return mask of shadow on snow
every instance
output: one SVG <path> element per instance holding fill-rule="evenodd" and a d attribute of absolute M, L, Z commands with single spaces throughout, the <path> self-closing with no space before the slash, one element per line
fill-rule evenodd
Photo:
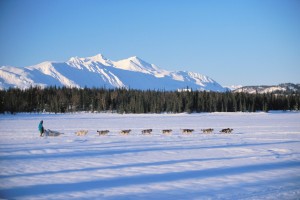
<path fill-rule="evenodd" d="M 197 170 L 178 172 L 172 172 L 161 174 L 152 174 L 131 176 L 125 177 L 121 177 L 106 179 L 100 179 L 88 181 L 84 181 L 76 183 L 65 183 L 49 184 L 15 187 L 7 189 L 0 189 L 0 196 L 3 198 L 16 198 L 24 196 L 33 195 L 37 195 L 54 194 L 68 192 L 75 192 L 91 190 L 96 189 L 105 189 L 109 188 L 126 186 L 147 184 L 168 182 L 173 181 L 177 181 L 189 179 L 201 178 L 201 179 L 221 176 L 238 175 L 249 173 L 254 173 L 273 170 L 291 168 L 300 168 L 300 161 L 290 161 L 288 162 L 269 163 L 231 167 L 213 168 L 209 169 Z"/>

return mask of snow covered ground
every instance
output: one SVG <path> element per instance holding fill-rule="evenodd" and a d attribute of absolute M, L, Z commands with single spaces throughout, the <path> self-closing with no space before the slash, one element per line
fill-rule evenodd
<path fill-rule="evenodd" d="M 292 112 L 280 113 L 214 113 L 192 114 L 140 114 L 136 115 L 102 114 L 32 114 L 0 115 L 0 199 L 110 199 L 266 199 L 300 199 L 300 113 Z M 40 137 L 37 129 L 38 123 L 43 118 L 44 127 L 65 133 L 58 137 Z M 85 136 L 75 136 L 74 132 L 85 128 L 90 132 Z M 219 130 L 230 127 L 234 129 L 233 134 L 220 134 Z M 202 128 L 214 128 L 214 134 L 200 134 Z M 196 130 L 191 135 L 183 135 L 180 131 L 185 128 Z M 140 130 L 153 128 L 153 135 L 142 135 Z M 111 130 L 107 136 L 98 136 L 96 130 Z M 128 136 L 118 134 L 121 129 L 133 129 Z M 161 129 L 173 129 L 173 135 L 165 135 L 161 134 Z"/>

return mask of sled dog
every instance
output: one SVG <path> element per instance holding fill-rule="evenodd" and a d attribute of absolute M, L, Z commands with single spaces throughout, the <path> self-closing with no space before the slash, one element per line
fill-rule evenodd
<path fill-rule="evenodd" d="M 153 129 L 144 129 L 146 130 L 142 130 L 142 134 L 151 134 L 152 130 Z"/>
<path fill-rule="evenodd" d="M 186 134 L 190 134 L 195 130 L 193 129 L 182 129 L 182 133 Z"/>
<path fill-rule="evenodd" d="M 209 129 L 202 129 L 200 130 L 204 133 L 211 133 L 215 130 L 211 128 L 207 128 Z"/>
<path fill-rule="evenodd" d="M 109 130 L 97 130 L 98 134 L 101 135 L 105 135 L 109 133 Z"/>
<path fill-rule="evenodd" d="M 121 130 L 120 134 L 127 135 L 132 131 L 129 129 L 127 130 Z"/>
<path fill-rule="evenodd" d="M 85 136 L 88 132 L 88 130 L 81 130 L 74 133 L 78 136 Z"/>
<path fill-rule="evenodd" d="M 230 133 L 234 130 L 230 128 L 225 128 L 227 129 L 223 129 L 219 132 L 222 133 Z"/>
<path fill-rule="evenodd" d="M 166 134 L 171 134 L 172 133 L 172 129 L 165 129 L 161 131 L 163 132 L 161 133 Z"/>

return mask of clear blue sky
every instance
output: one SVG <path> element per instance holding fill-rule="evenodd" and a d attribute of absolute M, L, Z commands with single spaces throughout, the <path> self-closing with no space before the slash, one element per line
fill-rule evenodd
<path fill-rule="evenodd" d="M 239 84 L 244 85 L 276 84 L 286 82 L 300 83 L 300 0 L 165 0 L 32 0 L 0 0 L 0 66 L 5 65 L 23 67 L 37 64 L 43 61 L 65 61 L 74 56 L 85 57 L 101 53 L 113 60 L 119 60 L 135 55 L 162 68 L 169 70 L 187 70 L 207 75 L 223 85 Z"/>

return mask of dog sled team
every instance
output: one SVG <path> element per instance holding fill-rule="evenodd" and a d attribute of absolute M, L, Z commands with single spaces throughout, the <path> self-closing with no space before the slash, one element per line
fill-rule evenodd
<path fill-rule="evenodd" d="M 63 134 L 63 133 L 56 131 L 51 130 L 49 129 L 45 130 L 43 126 L 43 121 L 44 120 L 40 121 L 38 128 L 41 137 L 44 136 L 58 136 Z M 214 133 L 214 129 L 210 128 L 206 128 L 208 129 L 201 129 L 201 131 L 200 133 L 206 134 L 210 134 Z M 76 131 L 75 134 L 77 136 L 84 136 L 88 134 L 88 130 L 78 130 L 80 131 Z M 219 133 L 229 134 L 233 132 L 233 129 L 231 128 L 220 129 Z M 143 129 L 145 130 L 141 130 L 141 134 L 144 135 L 148 135 L 152 134 L 153 130 L 154 129 Z M 193 129 L 181 129 L 182 134 L 191 134 L 196 131 Z M 172 134 L 173 130 L 171 129 L 165 129 L 161 130 L 161 133 L 165 135 L 169 135 Z M 107 135 L 110 131 L 108 130 L 97 130 L 98 135 L 101 136 Z M 130 129 L 124 129 L 126 130 L 121 130 L 119 133 L 122 135 L 129 135 L 132 130 Z"/>
<path fill-rule="evenodd" d="M 201 129 L 201 132 L 205 134 L 210 134 L 214 133 L 214 129 L 210 128 L 206 129 Z M 219 133 L 224 133 L 229 134 L 233 132 L 233 129 L 231 128 L 220 129 Z M 148 135 L 152 134 L 153 130 L 154 129 L 143 129 L 145 130 L 141 130 L 141 134 L 144 135 Z M 172 129 L 164 129 L 160 131 L 162 132 L 161 133 L 165 135 L 171 135 L 173 131 Z M 83 136 L 87 134 L 88 132 L 88 130 L 81 130 L 74 133 L 78 136 Z M 191 134 L 196 130 L 192 129 L 181 129 L 182 133 L 185 134 Z M 107 130 L 97 130 L 97 133 L 100 135 L 98 136 L 105 135 L 106 135 L 111 131 Z M 129 135 L 129 134 L 132 130 L 130 129 L 126 129 L 128 130 L 121 130 L 119 133 L 122 135 Z"/>

